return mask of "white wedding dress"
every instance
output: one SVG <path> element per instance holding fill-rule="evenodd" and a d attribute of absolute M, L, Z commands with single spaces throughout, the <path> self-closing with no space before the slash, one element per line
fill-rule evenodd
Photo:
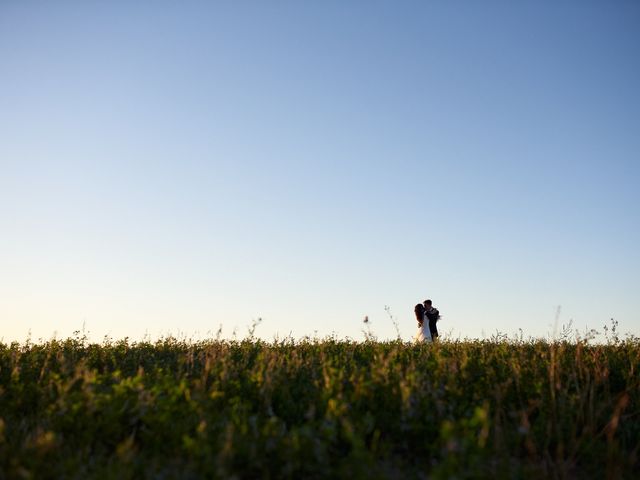
<path fill-rule="evenodd" d="M 422 326 L 419 326 L 416 334 L 414 337 L 414 343 L 422 343 L 426 342 L 431 343 L 432 339 L 431 334 L 429 329 L 428 320 L 425 318 L 423 321 Z"/>

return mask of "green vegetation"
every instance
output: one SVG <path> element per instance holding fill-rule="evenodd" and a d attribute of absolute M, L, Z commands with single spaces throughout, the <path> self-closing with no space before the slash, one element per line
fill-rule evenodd
<path fill-rule="evenodd" d="M 92 344 L 81 338 L 35 344 L 0 344 L 0 478 L 319 478 L 323 477 L 380 478 L 637 478 L 640 473 L 640 341 L 634 337 L 592 346 L 587 340 L 550 342 L 494 339 L 490 341 L 448 341 L 433 345 L 410 345 L 399 342 L 291 341 L 265 343 L 257 340 L 192 342 L 167 339 L 154 343 L 121 341 Z"/>

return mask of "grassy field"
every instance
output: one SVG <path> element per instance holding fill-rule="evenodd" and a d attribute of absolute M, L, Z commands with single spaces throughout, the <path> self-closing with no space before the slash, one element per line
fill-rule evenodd
<path fill-rule="evenodd" d="M 80 338 L 36 344 L 0 344 L 0 478 L 354 478 L 640 478 L 640 340 L 633 338 L 591 346 L 588 341 L 558 342 L 504 340 L 443 342 L 439 344 L 415 346 L 399 342 L 348 342 L 333 340 L 268 343 L 255 340 L 189 342 L 169 338 L 155 343 L 107 342 L 93 345 Z"/>

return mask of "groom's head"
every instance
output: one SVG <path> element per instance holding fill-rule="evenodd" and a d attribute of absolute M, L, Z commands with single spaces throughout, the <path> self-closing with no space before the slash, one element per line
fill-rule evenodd
<path fill-rule="evenodd" d="M 424 307 L 428 309 L 432 307 L 432 301 L 430 299 L 423 301 Z"/>

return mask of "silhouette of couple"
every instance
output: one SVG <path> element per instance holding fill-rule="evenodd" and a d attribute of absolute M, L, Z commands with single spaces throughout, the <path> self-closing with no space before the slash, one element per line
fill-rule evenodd
<path fill-rule="evenodd" d="M 438 335 L 436 324 L 440 317 L 439 311 L 433 306 L 431 300 L 426 300 L 421 304 L 417 304 L 414 309 L 415 316 L 418 323 L 418 331 L 414 338 L 415 343 L 428 342 L 432 342 L 437 339 Z"/>

